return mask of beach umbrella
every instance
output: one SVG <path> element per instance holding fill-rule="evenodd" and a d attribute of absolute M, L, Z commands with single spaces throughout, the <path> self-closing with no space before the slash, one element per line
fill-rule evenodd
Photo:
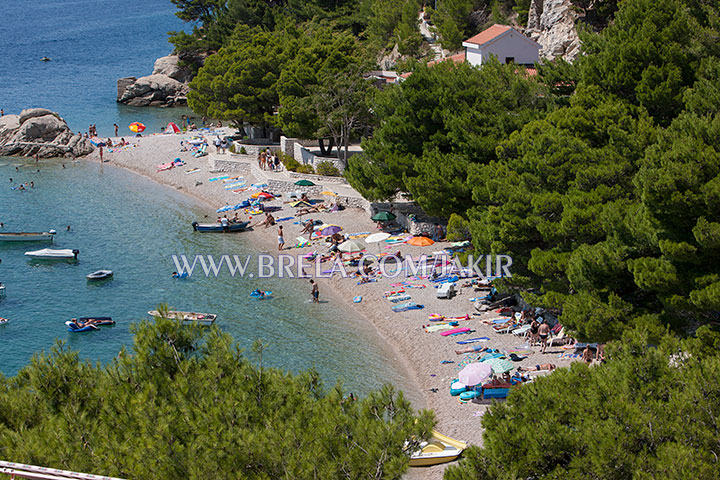
<path fill-rule="evenodd" d="M 298 201 L 290 203 L 291 207 L 298 208 L 304 207 L 308 207 L 312 206 L 308 203 L 304 201 Z"/>
<path fill-rule="evenodd" d="M 320 227 L 319 231 L 320 235 L 325 236 L 334 235 L 332 234 L 339 233 L 342 229 L 342 227 L 335 225 L 324 225 Z"/>
<path fill-rule="evenodd" d="M 383 221 L 381 222 L 393 220 L 397 217 L 395 215 L 389 212 L 383 211 L 381 211 L 370 218 L 374 221 Z"/>
<path fill-rule="evenodd" d="M 348 253 L 361 251 L 365 249 L 365 247 L 363 244 L 356 240 L 351 239 L 344 242 L 337 247 L 342 252 Z"/>
<path fill-rule="evenodd" d="M 382 232 L 378 232 L 371 235 L 365 238 L 365 242 L 370 243 L 374 243 L 383 241 L 387 239 L 391 236 L 389 233 Z"/>
<path fill-rule="evenodd" d="M 515 368 L 512 362 L 505 359 L 497 358 L 493 358 L 487 360 L 481 363 L 488 365 L 492 368 L 492 372 L 497 375 L 505 373 L 511 371 Z"/>
<path fill-rule="evenodd" d="M 435 242 L 432 240 L 426 237 L 421 236 L 417 236 L 409 239 L 406 243 L 411 245 L 418 246 L 429 246 L 434 244 Z"/>
<path fill-rule="evenodd" d="M 337 194 L 333 192 L 329 191 L 324 191 L 320 193 L 323 195 L 334 197 L 338 195 Z"/>
<path fill-rule="evenodd" d="M 458 380 L 462 383 L 468 386 L 474 386 L 480 384 L 491 376 L 492 372 L 492 367 L 484 362 L 482 363 L 472 363 L 468 365 L 459 372 L 458 373 Z"/>
<path fill-rule="evenodd" d="M 234 207 L 230 205 L 226 205 L 216 210 L 216 213 L 220 213 L 228 211 L 233 209 Z"/>
<path fill-rule="evenodd" d="M 266 192 L 261 192 L 257 194 L 259 198 L 269 199 L 273 199 L 275 197 L 271 194 Z"/>
<path fill-rule="evenodd" d="M 296 187 L 297 186 L 315 186 L 315 184 L 311 181 L 304 179 L 302 179 L 295 182 Z"/>
<path fill-rule="evenodd" d="M 132 131 L 136 133 L 138 133 L 142 132 L 146 129 L 145 125 L 139 122 L 134 122 L 130 124 L 128 128 Z"/>

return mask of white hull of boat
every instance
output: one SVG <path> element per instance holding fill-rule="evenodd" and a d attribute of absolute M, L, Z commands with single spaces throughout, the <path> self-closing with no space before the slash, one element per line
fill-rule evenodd
<path fill-rule="evenodd" d="M 0 242 L 23 242 L 46 241 L 52 241 L 54 237 L 55 232 L 21 232 L 17 233 L 0 233 Z"/>
<path fill-rule="evenodd" d="M 5 285 L 0 284 L 0 298 L 2 298 L 6 296 L 6 289 Z"/>
<path fill-rule="evenodd" d="M 421 444 L 421 450 L 412 454 L 409 463 L 410 467 L 429 466 L 445 463 L 456 460 L 467 446 L 466 443 L 456 440 L 441 434 L 433 430 L 431 441 Z"/>
<path fill-rule="evenodd" d="M 64 249 L 49 249 L 44 249 L 25 252 L 25 256 L 35 259 L 50 260 L 76 260 L 79 252 L 78 250 Z"/>
<path fill-rule="evenodd" d="M 217 314 L 210 314 L 193 312 L 171 311 L 166 312 L 163 316 L 158 310 L 151 310 L 147 314 L 154 317 L 163 317 L 170 319 L 181 319 L 185 322 L 190 323 L 196 322 L 200 324 L 209 325 L 213 324 L 217 317 Z"/>

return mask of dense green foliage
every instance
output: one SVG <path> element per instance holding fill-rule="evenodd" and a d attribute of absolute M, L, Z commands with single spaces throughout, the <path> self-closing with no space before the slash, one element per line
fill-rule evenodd
<path fill-rule="evenodd" d="M 612 360 L 606 364 L 591 367 L 578 363 L 514 391 L 505 403 L 495 405 L 483 416 L 484 447 L 467 450 L 460 464 L 449 468 L 444 476 L 448 480 L 506 480 L 522 478 L 546 479 L 563 478 L 624 479 L 634 478 L 693 479 L 714 479 L 720 477 L 720 465 L 717 459 L 719 427 L 716 420 L 720 412 L 720 366 L 715 345 L 715 356 L 698 355 L 702 342 L 680 342 L 667 335 L 657 349 L 647 345 L 654 340 L 646 334 L 634 333 L 608 353 Z"/>
<path fill-rule="evenodd" d="M 516 67 L 492 62 L 478 70 L 465 63 L 442 62 L 432 67 L 418 66 L 410 77 L 397 87 L 383 90 L 376 96 L 373 109 L 380 121 L 372 136 L 363 142 L 363 154 L 352 158 L 346 175 L 354 186 L 369 199 L 390 198 L 399 192 L 409 192 L 428 213 L 443 215 L 465 211 L 472 198 L 472 189 L 467 178 L 469 169 L 476 163 L 486 163 L 496 158 L 496 144 L 515 130 L 541 115 L 545 108 L 544 89 L 542 85 L 516 72 Z"/>
<path fill-rule="evenodd" d="M 3 459 L 135 479 L 312 478 L 399 478 L 407 468 L 406 440 L 426 437 L 433 424 L 431 413 L 423 412 L 417 418 L 402 395 L 386 387 L 359 400 L 350 400 L 339 386 L 326 391 L 314 371 L 295 375 L 256 366 L 243 356 L 228 336 L 216 329 L 183 326 L 163 318 L 154 323 L 144 322 L 135 327 L 135 343 L 132 355 L 126 352 L 105 367 L 81 361 L 76 353 L 59 344 L 47 355 L 39 355 L 14 378 L 0 378 L 0 449 Z M 262 365 L 262 348 L 255 349 Z"/>
<path fill-rule="evenodd" d="M 720 35 L 717 2 L 628 0 L 620 3 L 615 23 L 598 34 L 583 33 L 587 52 L 575 65 L 560 61 L 544 64 L 535 80 L 528 80 L 497 64 L 479 69 L 439 65 L 429 69 L 418 68 L 407 81 L 378 95 L 374 106 L 379 127 L 364 143 L 366 153 L 352 160 L 347 177 L 366 197 L 385 200 L 405 191 L 428 212 L 447 216 L 456 212 L 469 220 L 474 247 L 481 252 L 513 256 L 513 278 L 504 280 L 505 288 L 518 288 L 530 303 L 554 309 L 565 326 L 578 338 L 601 341 L 619 338 L 624 330 L 635 325 L 668 325 L 678 329 L 717 320 L 720 307 L 720 209 L 720 156 L 718 103 L 720 99 L 720 49 L 714 40 Z"/>

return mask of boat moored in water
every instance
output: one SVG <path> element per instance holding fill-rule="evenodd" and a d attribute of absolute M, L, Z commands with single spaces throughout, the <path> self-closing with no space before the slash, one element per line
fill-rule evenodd
<path fill-rule="evenodd" d="M 46 248 L 40 250 L 24 252 L 26 253 L 24 255 L 34 259 L 47 260 L 76 260 L 80 250 L 74 249 L 50 249 Z"/>
<path fill-rule="evenodd" d="M 5 285 L 0 282 L 0 298 L 4 298 L 6 295 L 6 289 Z"/>
<path fill-rule="evenodd" d="M 213 324 L 217 318 L 216 314 L 199 313 L 195 312 L 172 311 L 168 311 L 161 314 L 158 310 L 151 310 L 147 314 L 154 317 L 162 317 L 170 319 L 180 319 L 187 323 L 192 323 L 196 322 L 200 324 L 209 325 Z"/>
<path fill-rule="evenodd" d="M 113 277 L 113 271 L 109 270 L 99 270 L 94 272 L 87 275 L 86 276 L 87 279 L 92 281 L 93 280 L 104 280 Z"/>
<path fill-rule="evenodd" d="M 192 224 L 194 231 L 201 232 L 219 232 L 221 233 L 225 231 L 222 225 L 218 223 L 206 224 L 201 224 L 197 222 L 193 222 Z M 232 223 L 228 224 L 227 229 L 228 232 L 234 232 L 243 231 L 246 229 L 250 222 L 241 222 L 239 223 Z"/>
<path fill-rule="evenodd" d="M 0 233 L 0 242 L 24 242 L 47 241 L 52 241 L 56 232 L 55 230 L 50 230 L 47 232 L 4 232 Z"/>

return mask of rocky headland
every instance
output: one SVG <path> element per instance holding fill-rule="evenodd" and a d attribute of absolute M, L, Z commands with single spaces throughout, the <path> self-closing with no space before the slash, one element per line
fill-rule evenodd
<path fill-rule="evenodd" d="M 60 117 L 58 113 L 42 108 L 25 109 L 18 115 L 11 114 L 0 117 L 0 156 L 24 156 L 29 157 L 37 155 L 42 158 L 59 157 L 78 157 L 87 155 L 94 150 L 92 143 L 86 138 L 71 131 L 64 119 Z"/>
<path fill-rule="evenodd" d="M 156 60 L 152 74 L 138 78 L 134 77 L 125 77 L 117 80 L 117 102 L 133 106 L 158 106 L 162 107 L 175 106 L 183 106 L 187 104 L 187 94 L 189 90 L 189 83 L 192 78 L 192 72 L 180 64 L 180 58 L 176 55 L 170 55 Z"/>

